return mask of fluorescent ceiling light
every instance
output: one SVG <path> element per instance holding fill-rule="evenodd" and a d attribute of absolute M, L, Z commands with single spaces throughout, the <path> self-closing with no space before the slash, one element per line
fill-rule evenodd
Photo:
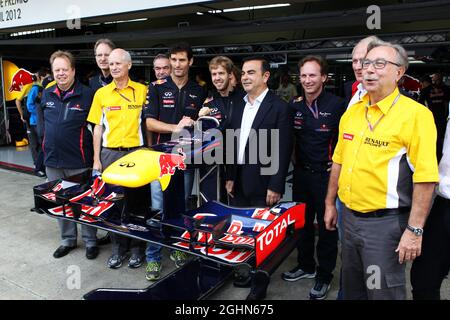
<path fill-rule="evenodd" d="M 56 29 L 54 28 L 49 28 L 47 29 L 42 29 L 32 30 L 24 31 L 13 33 L 10 34 L 11 37 L 15 37 L 27 35 L 41 33 L 54 31 Z"/>
<path fill-rule="evenodd" d="M 266 9 L 282 7 L 286 7 L 292 5 L 289 3 L 279 3 L 277 4 L 266 5 L 254 6 L 240 7 L 224 9 L 209 10 L 208 13 L 215 14 L 225 13 L 229 12 L 244 11 L 253 10 Z M 204 13 L 198 12 L 197 13 L 198 15 L 202 15 Z"/>
<path fill-rule="evenodd" d="M 112 24 L 127 23 L 132 22 L 145 21 L 149 19 L 147 18 L 139 18 L 139 19 L 123 20 L 114 21 L 104 22 L 104 24 Z"/>

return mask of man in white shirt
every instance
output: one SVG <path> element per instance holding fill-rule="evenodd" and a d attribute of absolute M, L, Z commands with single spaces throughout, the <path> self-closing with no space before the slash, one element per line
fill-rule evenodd
<path fill-rule="evenodd" d="M 422 254 L 414 260 L 411 271 L 412 296 L 414 300 L 440 300 L 440 290 L 442 283 L 450 268 L 450 122 L 447 118 L 447 124 L 443 147 L 443 155 L 439 164 L 439 176 L 440 182 L 436 189 L 436 197 L 423 231 Z"/>
<path fill-rule="evenodd" d="M 286 102 L 269 90 L 267 85 L 270 75 L 270 67 L 267 61 L 260 57 L 252 57 L 244 60 L 241 79 L 243 87 L 247 94 L 241 102 L 236 107 L 231 120 L 230 129 L 235 130 L 240 130 L 237 141 L 237 145 L 234 149 L 236 157 L 232 165 L 227 166 L 227 175 L 226 190 L 231 199 L 231 204 L 240 207 L 263 207 L 272 206 L 280 200 L 284 192 L 285 184 L 292 148 L 293 135 L 292 130 L 293 116 Z M 253 277 L 252 289 L 247 299 L 252 300 L 264 299 L 269 281 L 269 276 L 256 281 Z M 249 277 L 235 281 L 235 286 L 250 286 Z"/>

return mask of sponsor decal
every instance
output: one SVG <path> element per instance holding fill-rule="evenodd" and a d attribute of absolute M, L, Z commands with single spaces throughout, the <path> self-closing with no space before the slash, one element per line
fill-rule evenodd
<path fill-rule="evenodd" d="M 322 124 L 319 128 L 315 129 L 316 132 L 330 132 L 331 130 L 326 124 Z"/>
<path fill-rule="evenodd" d="M 325 112 L 319 112 L 319 115 L 323 117 L 326 117 L 331 116 L 331 113 Z"/>
<path fill-rule="evenodd" d="M 75 105 L 70 107 L 69 110 L 79 111 L 83 111 L 83 110 L 79 104 L 77 104 Z"/>
<path fill-rule="evenodd" d="M 110 106 L 106 108 L 108 109 L 106 110 L 111 111 L 119 111 L 121 110 L 121 106 Z"/>
<path fill-rule="evenodd" d="M 354 135 L 352 134 L 344 133 L 343 135 L 343 139 L 352 141 L 354 137 Z"/>
<path fill-rule="evenodd" d="M 163 104 L 175 104 L 175 100 L 173 99 L 163 99 Z"/>
<path fill-rule="evenodd" d="M 289 209 L 276 219 L 259 234 L 256 237 L 256 266 L 259 266 L 281 243 L 286 237 L 286 233 L 288 226 L 293 225 L 295 230 L 302 228 L 304 225 L 305 204 L 300 204 Z"/>
<path fill-rule="evenodd" d="M 105 212 L 111 208 L 115 203 L 108 201 L 100 201 L 97 206 L 93 207 L 87 205 L 81 204 L 81 211 L 88 215 L 81 214 L 79 220 L 90 223 L 97 221 L 94 219 L 89 217 L 89 215 L 93 216 L 98 217 Z M 49 213 L 58 216 L 64 216 L 65 211 L 65 216 L 70 218 L 74 218 L 74 212 L 70 206 L 64 205 L 66 206 L 60 206 L 50 209 L 49 208 Z M 116 193 L 113 192 L 104 199 L 106 200 L 110 200 L 116 197 Z"/>
<path fill-rule="evenodd" d="M 128 105 L 128 109 L 138 109 L 142 108 L 142 105 L 138 105 L 130 104 L 132 105 Z"/>
<path fill-rule="evenodd" d="M 133 162 L 123 162 L 118 165 L 121 167 L 131 168 L 135 166 L 135 163 Z"/>
<path fill-rule="evenodd" d="M 251 256 L 252 252 L 251 250 L 240 249 L 234 248 L 219 248 L 215 247 L 212 234 L 205 232 L 198 232 L 196 239 L 196 244 L 192 247 L 196 250 L 205 255 L 213 256 L 216 258 L 226 261 L 230 263 L 240 263 L 244 262 Z M 176 246 L 188 250 L 190 249 L 190 243 L 191 239 L 188 231 L 185 231 L 180 237 L 186 241 L 180 241 L 172 244 Z M 192 218 L 199 219 L 207 215 L 211 216 L 213 214 L 197 214 Z"/>
<path fill-rule="evenodd" d="M 363 143 L 371 146 L 380 148 L 383 147 L 388 147 L 389 143 L 388 141 L 383 141 L 378 139 L 367 137 L 366 137 Z"/>
<path fill-rule="evenodd" d="M 173 93 L 169 91 L 170 92 L 165 92 L 164 95 L 164 97 L 169 98 L 167 97 L 172 97 L 173 95 Z"/>
<path fill-rule="evenodd" d="M 193 99 L 197 98 L 198 96 L 197 95 L 189 94 L 189 97 Z"/>
<path fill-rule="evenodd" d="M 181 148 L 177 151 L 181 154 L 161 154 L 159 158 L 160 172 L 160 176 L 158 177 L 161 177 L 166 174 L 168 174 L 172 175 L 175 173 L 175 169 L 177 168 L 181 170 L 185 170 L 186 168 L 184 161 L 186 157 L 185 153 L 183 153 Z"/>

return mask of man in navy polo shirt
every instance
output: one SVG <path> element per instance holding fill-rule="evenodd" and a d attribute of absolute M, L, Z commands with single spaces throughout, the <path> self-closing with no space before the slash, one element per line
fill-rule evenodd
<path fill-rule="evenodd" d="M 193 62 L 193 51 L 187 43 L 179 43 L 172 47 L 169 52 L 169 56 L 171 67 L 171 75 L 164 79 L 158 80 L 150 84 L 148 91 L 147 100 L 144 109 L 144 116 L 146 120 L 147 129 L 153 133 L 153 143 L 162 143 L 171 140 L 172 134 L 179 132 L 185 127 L 192 126 L 205 99 L 204 89 L 194 81 L 189 78 L 189 69 Z M 147 261 L 146 279 L 150 281 L 158 280 L 161 270 L 161 247 L 154 245 L 148 245 L 146 253 Z M 191 193 L 193 185 L 193 170 L 188 169 L 184 173 L 184 197 L 186 204 L 188 198 Z M 173 251 L 170 258 L 175 261 L 175 266 L 180 267 L 186 263 L 187 259 L 187 255 L 180 251 Z"/>
<path fill-rule="evenodd" d="M 283 273 L 282 278 L 286 281 L 295 281 L 306 278 L 315 278 L 316 282 L 310 293 L 310 299 L 324 299 L 329 289 L 336 263 L 338 234 L 336 230 L 332 231 L 326 230 L 324 222 L 325 200 L 333 152 L 337 141 L 339 121 L 345 110 L 345 104 L 344 100 L 324 90 L 324 84 L 327 78 L 327 62 L 319 56 L 307 56 L 299 62 L 300 72 L 300 80 L 305 94 L 297 98 L 291 103 L 294 113 L 294 130 L 295 134 L 293 200 L 306 203 L 305 226 L 300 232 L 301 234 L 298 245 L 298 264 L 294 269 Z M 318 265 L 314 259 L 315 245 L 315 234 L 314 221 L 316 217 L 319 228 L 319 240 L 316 246 Z"/>

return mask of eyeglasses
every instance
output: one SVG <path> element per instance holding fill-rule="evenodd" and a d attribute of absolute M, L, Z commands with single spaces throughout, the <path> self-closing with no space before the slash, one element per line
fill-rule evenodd
<path fill-rule="evenodd" d="M 376 69 L 384 69 L 387 64 L 388 63 L 392 64 L 398 67 L 401 67 L 401 65 L 397 63 L 383 59 L 378 59 L 374 60 L 364 59 L 362 62 L 362 68 L 364 69 L 368 69 L 369 67 L 369 65 L 374 65 L 372 66 Z"/>

